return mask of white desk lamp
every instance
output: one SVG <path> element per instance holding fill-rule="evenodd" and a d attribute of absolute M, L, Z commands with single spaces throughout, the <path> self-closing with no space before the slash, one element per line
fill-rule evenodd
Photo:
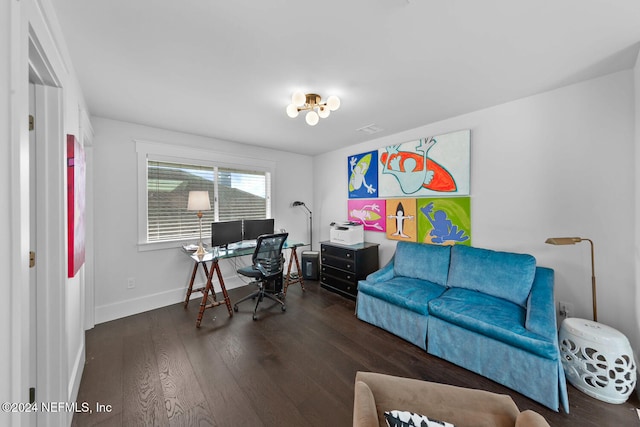
<path fill-rule="evenodd" d="M 190 191 L 189 194 L 187 210 L 190 211 L 197 211 L 197 215 L 199 219 L 199 245 L 195 255 L 202 256 L 206 253 L 205 252 L 202 241 L 202 211 L 207 210 L 211 210 L 211 208 L 208 191 Z"/>

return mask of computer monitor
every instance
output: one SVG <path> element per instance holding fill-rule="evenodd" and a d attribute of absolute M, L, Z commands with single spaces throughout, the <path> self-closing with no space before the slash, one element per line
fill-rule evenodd
<path fill-rule="evenodd" d="M 229 244 L 242 241 L 243 237 L 243 225 L 242 220 L 233 220 L 235 221 L 214 222 L 211 224 L 212 242 L 212 247 L 225 247 Z"/>
<path fill-rule="evenodd" d="M 255 240 L 261 235 L 274 233 L 274 219 L 247 219 L 243 220 L 244 228 L 244 233 L 243 240 Z"/>

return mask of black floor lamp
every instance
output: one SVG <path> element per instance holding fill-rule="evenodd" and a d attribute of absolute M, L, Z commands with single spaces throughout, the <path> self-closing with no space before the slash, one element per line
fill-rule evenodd
<path fill-rule="evenodd" d="M 295 201 L 292 203 L 292 207 L 302 206 L 306 209 L 309 215 L 309 232 L 310 238 L 309 243 L 311 251 L 313 242 L 312 237 L 312 227 L 313 229 L 312 220 L 312 214 L 311 210 L 307 207 L 305 203 L 301 201 Z"/>

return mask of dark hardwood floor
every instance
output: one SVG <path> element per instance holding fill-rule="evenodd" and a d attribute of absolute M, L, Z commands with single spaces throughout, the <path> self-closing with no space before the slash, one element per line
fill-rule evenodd
<path fill-rule="evenodd" d="M 556 413 L 505 387 L 433 356 L 393 335 L 357 319 L 354 314 L 355 303 L 323 289 L 315 282 L 307 282 L 305 293 L 296 284 L 288 290 L 286 313 L 267 301 L 262 303 L 258 321 L 252 321 L 250 300 L 240 305 L 240 311 L 229 318 L 224 305 L 206 311 L 201 329 L 195 327 L 199 301 L 193 299 L 186 310 L 179 304 L 98 325 L 87 333 L 87 358 L 77 401 L 89 403 L 93 413 L 79 413 L 74 416 L 73 426 L 350 426 L 352 422 L 353 386 L 356 370 L 372 371 L 486 390 L 510 395 L 521 410 L 532 409 L 542 414 L 552 426 L 640 426 L 635 409 L 639 405 L 635 392 L 627 403 L 620 405 L 608 404 L 589 397 L 569 385 L 570 414 Z M 246 287 L 230 291 L 232 302 L 254 290 Z M 97 403 L 112 406 L 111 411 L 97 412 Z"/>

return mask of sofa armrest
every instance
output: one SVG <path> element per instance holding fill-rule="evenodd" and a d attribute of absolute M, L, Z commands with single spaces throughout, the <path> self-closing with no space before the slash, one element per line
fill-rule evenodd
<path fill-rule="evenodd" d="M 367 384 L 361 381 L 355 381 L 353 423 L 353 427 L 379 427 L 377 411 L 373 394 Z"/>
<path fill-rule="evenodd" d="M 382 282 L 392 279 L 394 276 L 394 256 L 383 268 L 382 268 L 368 275 L 365 280 L 371 283 L 375 283 Z"/>
<path fill-rule="evenodd" d="M 519 414 L 516 420 L 515 427 L 550 427 L 549 423 L 546 420 L 543 416 L 533 411 L 529 410 L 526 410 Z"/>
<path fill-rule="evenodd" d="M 554 295 L 554 270 L 543 267 L 537 267 L 535 277 L 527 303 L 527 308 L 525 325 L 526 329 L 541 336 L 553 341 L 557 340 L 557 332 L 555 308 Z"/>
<path fill-rule="evenodd" d="M 378 425 L 385 426 L 384 412 L 394 410 L 408 411 L 449 422 L 457 426 L 514 426 L 519 411 L 511 397 L 480 390 L 464 388 L 414 379 L 404 378 L 378 373 L 358 371 L 354 382 L 364 382 L 373 395 L 369 400 L 375 402 L 377 414 Z M 368 424 L 355 424 L 356 419 L 354 416 L 354 426 L 368 426 Z M 356 388 L 356 398 L 359 402 L 361 397 Z"/>

